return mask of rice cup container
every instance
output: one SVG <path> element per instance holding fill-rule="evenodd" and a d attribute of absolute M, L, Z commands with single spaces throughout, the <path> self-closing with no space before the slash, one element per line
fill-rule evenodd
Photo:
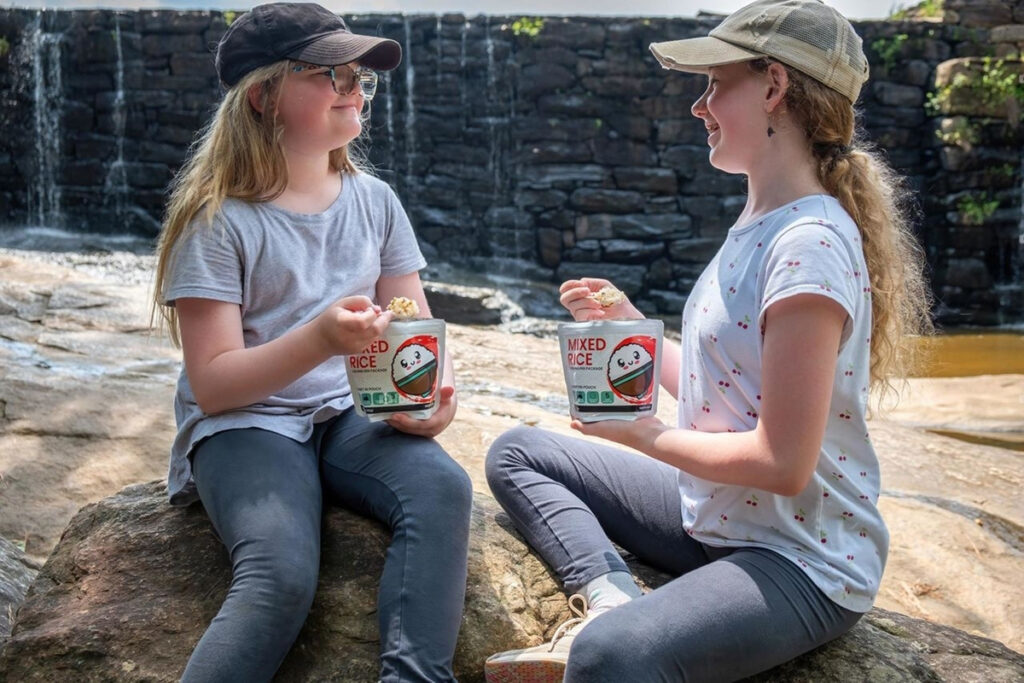
<path fill-rule="evenodd" d="M 393 320 L 388 326 L 383 337 L 375 341 L 358 353 L 346 357 L 346 369 L 356 411 L 372 421 L 386 420 L 397 413 L 404 413 L 418 419 L 428 419 L 438 409 L 438 389 L 441 385 L 445 347 L 445 322 L 439 319 Z"/>
<path fill-rule="evenodd" d="M 631 420 L 656 414 L 663 342 L 663 321 L 644 319 L 559 323 L 558 333 L 571 417 L 586 422 L 605 420 Z"/>

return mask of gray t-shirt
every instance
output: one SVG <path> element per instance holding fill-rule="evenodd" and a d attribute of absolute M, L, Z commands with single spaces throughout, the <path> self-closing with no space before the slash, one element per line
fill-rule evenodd
<path fill-rule="evenodd" d="M 169 304 L 180 298 L 203 298 L 239 304 L 245 347 L 262 345 L 315 318 L 331 303 L 345 296 L 364 295 L 374 300 L 378 278 L 405 275 L 423 269 L 425 262 L 406 214 L 390 186 L 378 179 L 362 173 L 343 176 L 341 193 L 331 206 L 319 214 L 300 214 L 268 204 L 226 199 L 211 225 L 195 220 L 175 247 L 162 299 Z M 256 427 L 302 441 L 310 437 L 314 424 L 328 419 L 352 405 L 343 356 L 335 356 L 275 394 L 255 404 L 211 416 L 199 409 L 183 367 L 178 381 L 175 408 L 178 431 L 170 455 L 168 488 L 171 504 L 186 505 L 197 499 L 188 456 L 195 444 L 214 433 L 230 429 Z"/>

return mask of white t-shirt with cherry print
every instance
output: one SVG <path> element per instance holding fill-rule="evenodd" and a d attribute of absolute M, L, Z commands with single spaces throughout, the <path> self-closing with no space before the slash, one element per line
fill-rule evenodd
<path fill-rule="evenodd" d="M 826 428 L 819 460 L 809 485 L 796 496 L 786 497 L 755 488 L 719 484 L 679 472 L 684 527 L 690 535 L 706 544 L 725 547 L 757 546 L 772 550 L 799 565 L 824 593 L 847 610 L 866 612 L 873 604 L 886 559 L 889 535 L 876 506 L 880 488 L 879 466 L 866 426 L 870 359 L 871 295 L 858 228 L 834 197 L 817 194 L 794 201 L 746 225 L 735 226 L 690 293 L 682 317 L 682 355 L 679 398 L 679 427 L 708 432 L 749 431 L 756 427 L 761 396 L 764 313 L 771 304 L 791 296 L 808 293 L 828 297 L 840 303 L 848 314 L 842 336 Z"/>

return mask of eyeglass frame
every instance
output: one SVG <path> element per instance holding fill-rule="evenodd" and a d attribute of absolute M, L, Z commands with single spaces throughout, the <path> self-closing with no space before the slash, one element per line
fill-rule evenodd
<path fill-rule="evenodd" d="M 292 73 L 299 73 L 303 71 L 324 69 L 323 73 L 329 74 L 333 91 L 340 95 L 350 95 L 358 88 L 360 92 L 366 101 L 371 101 L 375 95 L 378 83 L 378 75 L 376 71 L 364 66 L 351 67 L 346 64 L 342 64 L 330 66 L 301 63 L 293 63 L 291 69 Z M 338 90 L 336 74 L 335 70 L 342 67 L 353 73 L 353 83 L 348 92 L 343 93 Z"/>

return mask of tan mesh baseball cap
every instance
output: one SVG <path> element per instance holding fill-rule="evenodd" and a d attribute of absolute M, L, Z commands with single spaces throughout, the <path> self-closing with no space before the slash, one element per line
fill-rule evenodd
<path fill-rule="evenodd" d="M 839 92 L 854 102 L 869 74 L 869 66 L 863 51 L 862 41 L 845 17 L 819 0 L 759 0 L 732 13 L 705 37 L 650 44 L 650 49 L 664 68 L 704 74 L 711 67 L 769 57 L 798 70 Z"/>

